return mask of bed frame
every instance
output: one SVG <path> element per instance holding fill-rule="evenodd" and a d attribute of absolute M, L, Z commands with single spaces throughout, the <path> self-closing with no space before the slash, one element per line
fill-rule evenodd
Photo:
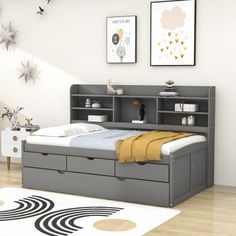
<path fill-rule="evenodd" d="M 167 156 L 162 156 L 161 161 L 152 161 L 145 163 L 118 164 L 115 151 L 40 145 L 23 143 L 22 163 L 23 167 L 23 187 L 67 193 L 117 200 L 171 207 L 214 184 L 214 134 L 215 100 L 215 87 L 191 86 L 179 86 L 175 89 L 180 93 L 180 97 L 165 98 L 157 96 L 159 92 L 163 90 L 164 86 L 120 86 L 124 89 L 125 95 L 106 95 L 106 85 L 71 85 L 71 123 L 87 120 L 89 114 L 101 115 L 105 113 L 108 117 L 108 121 L 101 124 L 106 127 L 111 128 L 150 130 L 154 129 L 192 132 L 206 135 L 207 141 L 189 145 Z M 145 105 L 147 124 L 132 124 L 131 120 L 138 118 L 138 110 L 132 106 L 133 98 L 138 98 Z M 198 104 L 200 111 L 192 113 L 174 112 L 174 106 L 176 102 Z M 193 114 L 196 119 L 196 126 L 181 126 L 181 116 Z M 102 108 L 94 109 L 84 108 L 85 98 L 102 101 Z"/>

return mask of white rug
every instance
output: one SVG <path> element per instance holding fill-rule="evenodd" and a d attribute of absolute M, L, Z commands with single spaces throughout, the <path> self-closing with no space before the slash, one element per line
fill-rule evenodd
<path fill-rule="evenodd" d="M 2 188 L 0 191 L 0 199 L 4 204 L 0 206 L 0 236 L 44 236 L 48 235 L 53 236 L 73 236 L 77 235 L 84 236 L 140 236 L 156 227 L 177 215 L 180 211 L 172 209 L 143 205 L 85 197 L 63 194 L 32 190 L 17 188 Z"/>

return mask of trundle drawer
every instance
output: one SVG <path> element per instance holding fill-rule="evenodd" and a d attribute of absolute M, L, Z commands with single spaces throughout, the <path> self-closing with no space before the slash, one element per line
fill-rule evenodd
<path fill-rule="evenodd" d="M 169 184 L 167 183 L 149 181 L 129 179 L 119 179 L 115 177 L 103 176 L 86 174 L 67 172 L 59 172 L 54 170 L 50 170 L 30 168 L 23 168 L 23 187 L 52 191 L 74 194 L 108 199 L 133 202 L 154 205 L 169 206 Z"/>
<path fill-rule="evenodd" d="M 156 181 L 167 182 L 169 181 L 169 169 L 168 165 L 151 164 L 147 163 L 143 164 L 137 163 L 127 163 L 121 164 L 117 162 L 116 163 L 116 176 L 132 178 L 136 179 L 140 179 Z"/>
<path fill-rule="evenodd" d="M 34 167 L 50 169 L 61 170 L 65 171 L 66 169 L 66 156 L 62 155 L 46 154 L 42 153 L 24 152 L 23 153 L 22 160 L 23 162 L 23 166 Z"/>
<path fill-rule="evenodd" d="M 85 157 L 72 156 L 68 156 L 67 159 L 67 170 L 70 171 L 83 173 L 98 174 L 105 175 L 109 175 L 114 176 L 115 174 L 115 161 L 113 160 L 108 160 L 100 159 Z"/>

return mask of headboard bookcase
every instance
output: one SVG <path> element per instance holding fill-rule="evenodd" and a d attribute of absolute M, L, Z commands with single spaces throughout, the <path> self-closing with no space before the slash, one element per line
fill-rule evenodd
<path fill-rule="evenodd" d="M 215 113 L 215 86 L 175 86 L 175 90 L 179 93 L 179 97 L 159 97 L 159 92 L 164 91 L 165 86 L 155 86 L 119 85 L 124 91 L 124 95 L 107 95 L 106 85 L 98 85 L 76 84 L 71 86 L 70 95 L 70 117 L 71 123 L 82 122 L 88 122 L 88 115 L 107 115 L 109 120 L 100 124 L 107 128 L 112 128 L 152 130 L 152 129 L 191 132 L 205 134 L 207 138 L 207 180 L 208 187 L 214 185 L 214 147 Z M 134 98 L 138 98 L 145 107 L 147 124 L 135 124 L 130 122 L 139 118 L 139 110 L 131 104 Z M 197 112 L 178 112 L 174 110 L 175 103 L 183 103 L 198 104 L 199 108 Z M 194 115 L 195 119 L 195 126 L 185 126 L 181 125 L 181 118 L 188 115 Z M 100 108 L 85 108 L 85 102 L 86 98 L 90 98 L 92 100 L 100 101 L 103 106 Z"/>

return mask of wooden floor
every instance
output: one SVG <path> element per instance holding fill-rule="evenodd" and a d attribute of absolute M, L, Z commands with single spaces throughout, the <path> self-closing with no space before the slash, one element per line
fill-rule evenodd
<path fill-rule="evenodd" d="M 182 210 L 180 214 L 174 218 L 160 226 L 145 234 L 145 236 L 173 235 L 190 236 L 236 236 L 236 188 L 219 186 L 215 186 L 207 190 L 178 205 L 176 209 Z M 5 163 L 0 163 L 0 188 L 10 186 L 17 187 L 21 187 L 21 166 L 17 164 L 13 164 L 10 171 L 7 171 Z"/>

